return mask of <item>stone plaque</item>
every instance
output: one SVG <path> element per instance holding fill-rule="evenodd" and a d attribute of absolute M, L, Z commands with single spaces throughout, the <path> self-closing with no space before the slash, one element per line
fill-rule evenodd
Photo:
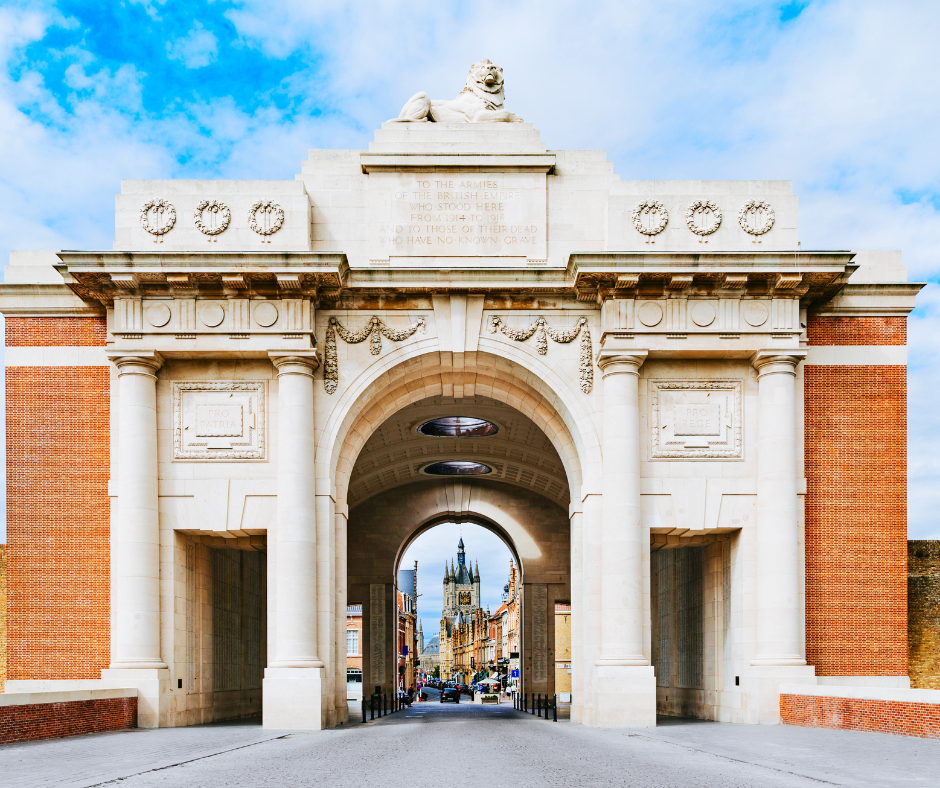
<path fill-rule="evenodd" d="M 543 683 L 548 681 L 548 619 L 547 586 L 543 584 L 532 584 L 530 588 L 532 608 L 532 680 L 536 683 Z"/>
<path fill-rule="evenodd" d="M 719 436 L 721 431 L 720 422 L 720 405 L 705 403 L 700 404 L 686 403 L 675 404 L 673 411 L 673 431 L 675 436 Z"/>
<path fill-rule="evenodd" d="M 174 460 L 261 460 L 265 458 L 265 395 L 266 385 L 264 381 L 216 382 L 201 381 L 174 381 L 172 385 L 174 418 Z"/>
<path fill-rule="evenodd" d="M 650 436 L 650 459 L 743 459 L 742 420 L 742 380 L 697 381 L 649 380 Z"/>
<path fill-rule="evenodd" d="M 544 264 L 547 255 L 546 232 L 546 177 L 544 173 L 520 172 L 463 173 L 450 171 L 431 171 L 415 173 L 371 173 L 370 184 L 374 261 L 393 261 L 398 257 L 520 257 Z"/>
<path fill-rule="evenodd" d="M 369 622 L 370 644 L 370 686 L 381 685 L 385 682 L 386 670 L 386 646 L 385 605 L 385 584 L 370 584 Z"/>

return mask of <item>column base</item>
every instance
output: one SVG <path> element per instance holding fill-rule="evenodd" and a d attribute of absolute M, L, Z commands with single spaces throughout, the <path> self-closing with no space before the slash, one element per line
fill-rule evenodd
<path fill-rule="evenodd" d="M 135 669 L 109 668 L 101 670 L 101 681 L 103 686 L 118 688 L 136 688 L 138 692 L 138 728 L 156 728 L 168 726 L 169 702 L 171 676 L 169 669 Z"/>
<path fill-rule="evenodd" d="M 322 694 L 325 689 L 324 668 L 267 668 L 264 673 L 263 686 L 263 702 L 262 721 L 263 727 L 282 730 L 320 730 L 324 728 Z"/>
<path fill-rule="evenodd" d="M 591 726 L 606 728 L 651 728 L 656 726 L 656 681 L 653 666 L 609 666 L 597 665 L 594 672 L 593 711 Z"/>
<path fill-rule="evenodd" d="M 780 724 L 780 685 L 785 684 L 802 684 L 813 685 L 817 683 L 814 666 L 805 665 L 801 666 L 750 666 L 747 675 L 747 704 L 746 719 L 749 724 Z"/>

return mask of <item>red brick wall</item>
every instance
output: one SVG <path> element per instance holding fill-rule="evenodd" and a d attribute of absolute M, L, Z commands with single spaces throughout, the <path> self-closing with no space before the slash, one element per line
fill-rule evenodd
<path fill-rule="evenodd" d="M 0 743 L 4 743 L 70 736 L 74 735 L 137 727 L 137 713 L 138 699 L 134 697 L 0 707 Z"/>
<path fill-rule="evenodd" d="M 109 501 L 107 491 L 109 472 L 109 371 L 107 367 L 7 367 L 6 372 L 7 395 L 8 575 L 8 680 L 97 678 L 109 662 Z M 47 318 L 9 319 L 6 327 L 20 337 L 62 334 Z M 99 318 L 64 319 L 63 331 L 81 342 L 97 334 L 104 345 L 104 320 Z"/>
<path fill-rule="evenodd" d="M 897 345 L 906 345 L 906 317 L 814 317 L 809 319 L 807 326 L 807 337 L 809 346 Z"/>
<path fill-rule="evenodd" d="M 808 663 L 815 666 L 817 675 L 907 675 L 906 367 L 893 365 L 849 366 L 807 365 L 804 370 L 806 509 L 806 646 Z M 808 325 L 817 338 L 828 336 L 831 344 L 888 344 L 885 335 L 904 336 L 903 328 L 889 322 L 904 318 L 815 318 Z M 859 320 L 857 328 L 844 322 Z"/>
<path fill-rule="evenodd" d="M 7 318 L 5 326 L 6 347 L 27 346 L 104 346 L 107 332 L 105 319 L 101 318 L 63 317 L 59 318 Z"/>
<path fill-rule="evenodd" d="M 793 695 L 782 694 L 780 698 L 781 719 L 784 724 L 897 734 L 927 738 L 940 738 L 940 705 L 934 704 Z"/>

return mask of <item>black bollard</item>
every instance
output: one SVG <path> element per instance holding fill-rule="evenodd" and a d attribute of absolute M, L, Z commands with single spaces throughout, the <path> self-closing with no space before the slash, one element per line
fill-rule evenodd
<path fill-rule="evenodd" d="M 387 694 L 383 692 L 382 698 L 383 716 L 386 716 L 388 713 L 388 701 Z"/>
<path fill-rule="evenodd" d="M 362 721 L 364 724 L 367 720 L 366 719 L 366 700 L 363 696 L 361 704 L 362 706 Z"/>
<path fill-rule="evenodd" d="M 374 721 L 375 717 L 375 694 L 373 693 L 370 697 L 369 703 L 370 715 L 370 721 Z"/>
<path fill-rule="evenodd" d="M 553 696 L 552 708 L 553 712 L 553 722 L 557 722 L 557 694 Z"/>
<path fill-rule="evenodd" d="M 542 696 L 539 692 L 536 707 L 536 712 L 538 717 L 541 718 L 542 714 Z"/>

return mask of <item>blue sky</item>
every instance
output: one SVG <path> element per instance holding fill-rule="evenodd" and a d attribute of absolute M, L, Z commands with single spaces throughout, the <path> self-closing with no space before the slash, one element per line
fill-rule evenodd
<path fill-rule="evenodd" d="M 632 179 L 791 178 L 801 201 L 802 248 L 901 248 L 912 279 L 931 282 L 910 322 L 910 535 L 917 538 L 940 538 L 940 476 L 937 337 L 940 333 L 940 259 L 940 147 L 935 143 L 940 119 L 940 4 L 926 0 L 816 0 L 804 2 L 657 0 L 607 2 L 480 0 L 476 2 L 302 0 L 53 2 L 0 2 L 0 261 L 11 248 L 110 248 L 113 236 L 113 200 L 121 178 L 293 178 L 310 147 L 365 148 L 381 121 L 396 116 L 403 102 L 418 89 L 445 98 L 460 90 L 468 65 L 485 56 L 505 67 L 508 107 L 536 125 L 550 148 L 606 149 L 619 176 Z"/>

